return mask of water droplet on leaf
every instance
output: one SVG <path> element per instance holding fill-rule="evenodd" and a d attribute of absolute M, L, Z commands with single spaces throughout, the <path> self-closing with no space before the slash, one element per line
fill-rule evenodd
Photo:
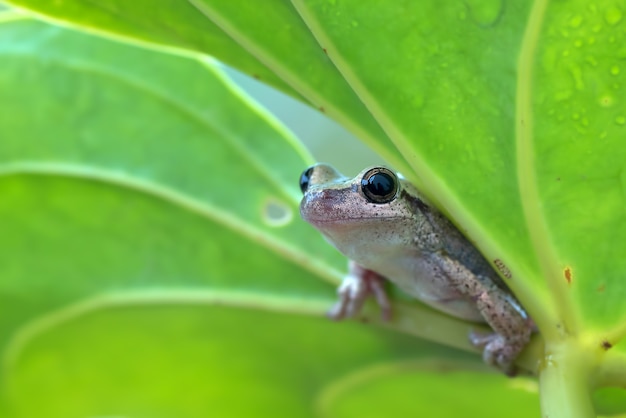
<path fill-rule="evenodd" d="M 601 106 L 606 107 L 611 107 L 614 102 L 614 101 L 613 97 L 609 95 L 604 95 L 606 96 L 602 96 L 599 101 Z"/>
<path fill-rule="evenodd" d="M 573 28 L 579 28 L 582 22 L 583 21 L 582 16 L 578 15 L 573 17 L 569 20 L 569 26 Z"/>
<path fill-rule="evenodd" d="M 494 25 L 498 21 L 502 14 L 504 4 L 502 0 L 465 0 L 465 3 L 468 7 L 471 19 L 479 25 L 484 27 Z"/>
<path fill-rule="evenodd" d="M 622 18 L 622 14 L 621 10 L 616 7 L 612 7 L 608 9 L 607 9 L 604 16 L 607 23 L 611 25 L 614 25 L 620 22 Z"/>

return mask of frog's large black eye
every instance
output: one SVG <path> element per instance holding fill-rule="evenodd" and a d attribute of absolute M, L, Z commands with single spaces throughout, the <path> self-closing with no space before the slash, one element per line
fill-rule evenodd
<path fill-rule="evenodd" d="M 299 184 L 300 184 L 300 188 L 303 194 L 307 191 L 312 173 L 313 173 L 314 167 L 310 167 L 307 169 L 301 174 Z"/>
<path fill-rule="evenodd" d="M 361 183 L 361 187 L 364 195 L 370 203 L 382 204 L 391 202 L 395 199 L 398 189 L 398 180 L 395 174 L 386 168 L 380 167 L 378 168 L 373 168 L 366 172 L 362 178 Z"/>

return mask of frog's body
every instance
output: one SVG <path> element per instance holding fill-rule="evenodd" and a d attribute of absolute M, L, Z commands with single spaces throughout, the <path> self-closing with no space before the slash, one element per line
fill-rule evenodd
<path fill-rule="evenodd" d="M 339 290 L 341 300 L 331 315 L 338 318 L 355 314 L 367 293 L 374 293 L 385 310 L 386 300 L 381 286 L 375 282 L 380 276 L 388 279 L 409 294 L 441 311 L 466 320 L 487 322 L 496 333 L 488 338 L 472 336 L 474 343 L 485 347 L 484 357 L 486 361 L 499 367 L 509 374 L 513 373 L 513 361 L 529 340 L 533 323 L 490 265 L 478 251 L 445 216 L 427 202 L 412 185 L 385 168 L 366 169 L 352 180 L 344 177 L 328 165 L 320 164 L 306 170 L 301 179 L 304 196 L 301 205 L 301 216 L 314 226 L 340 251 L 352 261 L 350 271 Z"/>

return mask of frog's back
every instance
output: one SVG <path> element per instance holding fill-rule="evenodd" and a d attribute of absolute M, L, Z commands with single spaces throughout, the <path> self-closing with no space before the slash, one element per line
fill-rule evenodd
<path fill-rule="evenodd" d="M 442 250 L 452 258 L 457 260 L 473 273 L 478 276 L 486 277 L 503 289 L 509 290 L 500 277 L 491 265 L 478 249 L 464 236 L 457 227 L 439 211 L 431 207 L 431 214 L 427 216 L 433 225 L 438 230 L 441 241 Z"/>
<path fill-rule="evenodd" d="M 490 264 L 480 252 L 460 231 L 451 221 L 436 208 L 427 202 L 424 198 L 417 190 L 413 189 L 411 193 L 406 193 L 405 200 L 413 207 L 412 211 L 421 213 L 422 217 L 426 224 L 425 227 L 438 237 L 432 244 L 426 244 L 434 251 L 441 251 L 446 254 L 451 258 L 458 261 L 462 264 L 475 275 L 489 278 L 496 284 L 503 289 L 508 290 L 505 284 Z M 422 236 L 428 235 L 421 232 Z"/>

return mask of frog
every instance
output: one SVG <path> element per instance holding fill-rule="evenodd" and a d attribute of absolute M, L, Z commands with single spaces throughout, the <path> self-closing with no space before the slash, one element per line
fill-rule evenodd
<path fill-rule="evenodd" d="M 366 168 L 353 178 L 346 177 L 329 164 L 319 163 L 305 169 L 300 178 L 300 186 L 303 196 L 300 205 L 300 216 L 321 233 L 327 241 L 348 258 L 348 271 L 337 290 L 338 302 L 328 311 L 328 316 L 336 320 L 358 316 L 365 301 L 372 296 L 376 300 L 384 320 L 392 320 L 392 304 L 385 288 L 389 281 L 410 296 L 443 313 L 474 323 L 486 323 L 493 331 L 488 333 L 473 331 L 468 336 L 470 343 L 481 350 L 484 362 L 499 369 L 510 377 L 519 372 L 514 362 L 529 341 L 534 330 L 534 322 L 489 262 L 458 228 L 412 184 L 399 174 L 384 166 Z"/>

